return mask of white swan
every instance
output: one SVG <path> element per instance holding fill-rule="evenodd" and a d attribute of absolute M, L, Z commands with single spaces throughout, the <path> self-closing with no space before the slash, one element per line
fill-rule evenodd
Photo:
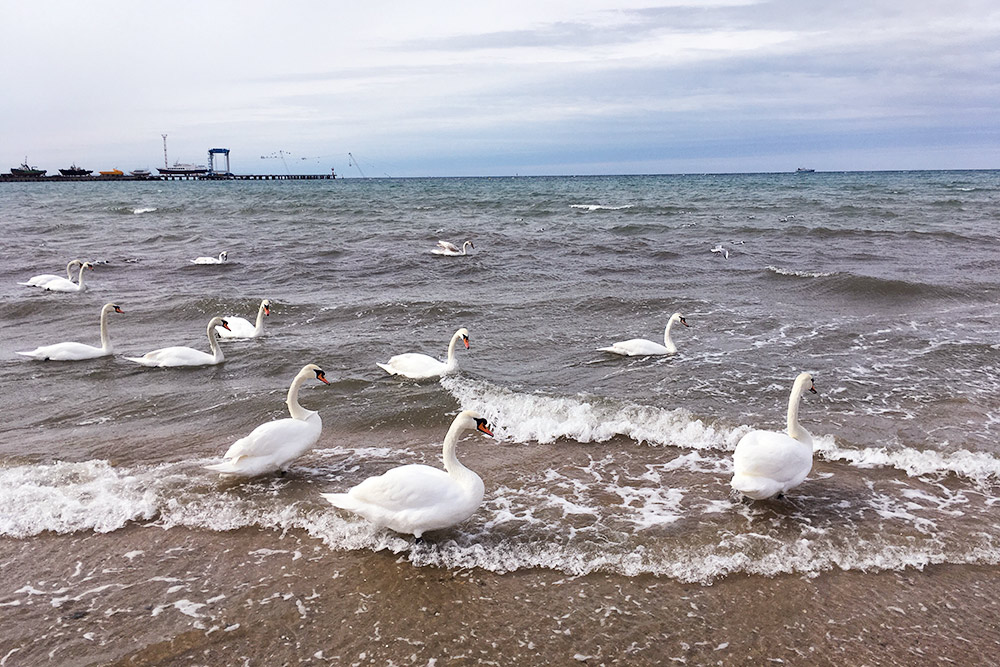
<path fill-rule="evenodd" d="M 306 379 L 313 377 L 326 384 L 330 384 L 321 368 L 314 364 L 308 364 L 301 369 L 293 380 L 288 391 L 286 402 L 291 417 L 275 420 L 258 426 L 248 435 L 234 442 L 225 453 L 223 462 L 206 466 L 205 468 L 225 475 L 254 476 L 285 469 L 286 465 L 310 449 L 319 439 L 322 429 L 322 421 L 317 412 L 304 409 L 298 402 L 299 389 Z"/>
<path fill-rule="evenodd" d="M 420 464 L 405 465 L 391 469 L 379 476 L 368 478 L 345 493 L 330 493 L 321 495 L 333 505 L 360 515 L 376 525 L 420 538 L 424 532 L 447 528 L 465 520 L 474 513 L 481 503 L 484 493 L 484 484 L 479 476 L 459 462 L 455 450 L 459 436 L 465 429 L 475 429 L 492 436 L 492 432 L 485 419 L 473 410 L 465 410 L 455 418 L 444 440 L 443 447 L 444 470 Z"/>
<path fill-rule="evenodd" d="M 228 252 L 222 251 L 217 258 L 213 257 L 201 256 L 189 261 L 195 264 L 221 264 L 226 262 L 228 258 Z"/>
<path fill-rule="evenodd" d="M 813 439 L 810 433 L 798 423 L 798 413 L 800 398 L 805 389 L 817 394 L 810 373 L 802 373 L 797 376 L 790 394 L 787 415 L 787 433 L 757 430 L 745 434 L 738 443 L 733 455 L 734 471 L 731 486 L 745 496 L 757 500 L 769 498 L 794 488 L 805 479 L 812 467 Z"/>
<path fill-rule="evenodd" d="M 49 291 L 72 292 L 82 292 L 87 289 L 84 282 L 84 272 L 88 269 L 93 269 L 93 265 L 89 262 L 83 262 L 80 266 L 77 284 L 63 277 L 55 277 L 40 287 Z"/>
<path fill-rule="evenodd" d="M 438 240 L 438 246 L 430 251 L 434 254 L 452 256 L 463 256 L 467 255 L 467 248 L 470 247 L 474 248 L 474 245 L 471 240 L 465 241 L 460 249 L 452 243 L 442 240 Z"/>
<path fill-rule="evenodd" d="M 226 320 L 229 326 L 229 330 L 219 327 L 215 329 L 221 338 L 252 338 L 257 337 L 263 334 L 263 321 L 264 316 L 270 315 L 270 309 L 271 303 L 269 299 L 263 299 L 260 304 L 257 315 L 255 325 L 243 317 L 233 316 L 226 316 Z"/>
<path fill-rule="evenodd" d="M 428 355 L 417 353 L 405 353 L 393 356 L 386 364 L 376 362 L 378 366 L 387 372 L 394 375 L 398 374 L 411 379 L 423 379 L 440 376 L 454 371 L 457 367 L 457 361 L 455 357 L 455 349 L 457 341 L 461 339 L 467 350 L 469 346 L 469 340 L 468 329 L 460 328 L 455 333 L 450 340 L 447 352 L 447 362 L 442 362 Z"/>
<path fill-rule="evenodd" d="M 176 346 L 159 349 L 149 352 L 141 357 L 123 357 L 126 359 L 150 367 L 175 367 L 213 365 L 222 363 L 225 359 L 222 350 L 218 343 L 215 327 L 220 326 L 228 328 L 227 322 L 220 317 L 213 317 L 208 323 L 207 332 L 212 352 L 211 354 L 185 346 Z"/>
<path fill-rule="evenodd" d="M 24 282 L 18 283 L 20 285 L 38 287 L 43 287 L 52 280 L 61 278 L 62 277 L 54 274 L 41 274 L 31 277 L 28 281 Z M 66 268 L 68 281 L 72 282 L 74 276 L 73 270 L 83 264 L 81 260 L 75 259 L 69 262 Z"/>
<path fill-rule="evenodd" d="M 101 310 L 100 321 L 101 348 L 75 342 L 63 342 L 39 347 L 29 352 L 18 352 L 18 354 L 31 357 L 39 360 L 68 361 L 83 360 L 109 356 L 113 353 L 112 347 L 107 329 L 107 317 L 109 312 L 123 313 L 119 306 L 110 303 L 103 306 Z"/>
<path fill-rule="evenodd" d="M 669 319 L 665 329 L 663 345 L 646 339 L 633 339 L 616 342 L 609 347 L 598 348 L 598 350 L 626 356 L 640 356 L 674 354 L 677 350 L 671 338 L 671 330 L 674 323 L 678 322 L 687 327 L 691 326 L 686 322 L 686 318 L 679 313 L 674 313 Z"/>

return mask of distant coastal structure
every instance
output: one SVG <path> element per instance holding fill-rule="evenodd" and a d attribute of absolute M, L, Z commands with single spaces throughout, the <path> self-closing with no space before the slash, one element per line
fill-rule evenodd
<path fill-rule="evenodd" d="M 175 162 L 173 166 L 169 165 L 167 149 L 167 134 L 162 134 L 163 142 L 164 167 L 157 169 L 158 175 L 153 175 L 149 169 L 134 169 L 127 174 L 118 168 L 100 171 L 95 176 L 93 170 L 77 167 L 74 162 L 69 168 L 59 169 L 60 175 L 46 176 L 47 170 L 29 166 L 27 156 L 21 166 L 11 168 L 9 174 L 0 174 L 0 182 L 20 182 L 33 181 L 56 182 L 64 181 L 151 180 L 165 181 L 180 180 L 332 180 L 338 178 L 332 167 L 329 174 L 233 174 L 230 165 L 230 148 L 211 148 L 208 152 L 208 165 L 203 165 Z"/>

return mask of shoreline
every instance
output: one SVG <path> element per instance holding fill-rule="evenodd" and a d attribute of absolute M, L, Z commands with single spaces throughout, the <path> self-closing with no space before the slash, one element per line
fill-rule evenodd
<path fill-rule="evenodd" d="M 873 573 L 830 571 L 813 578 L 791 575 L 769 578 L 735 575 L 709 585 L 687 584 L 651 575 L 632 577 L 603 573 L 574 577 L 541 568 L 499 575 L 477 569 L 453 570 L 413 566 L 402 557 L 387 552 L 335 551 L 302 534 L 250 528 L 220 533 L 134 524 L 110 534 L 43 535 L 27 540 L 5 540 L 0 546 L 4 583 L 0 595 L 0 620 L 6 629 L 0 656 L 9 665 L 41 663 L 135 665 L 204 664 L 363 664 L 643 664 L 680 663 L 762 664 L 768 661 L 817 664 L 909 664 L 949 660 L 964 664 L 987 664 L 1000 650 L 1000 579 L 990 566 L 938 565 L 923 569 Z"/>

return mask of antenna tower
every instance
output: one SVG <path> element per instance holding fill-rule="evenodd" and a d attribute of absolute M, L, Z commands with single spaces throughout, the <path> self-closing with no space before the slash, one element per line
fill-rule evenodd
<path fill-rule="evenodd" d="M 165 168 L 169 168 L 167 156 L 167 134 L 162 134 L 164 150 L 164 162 Z"/>

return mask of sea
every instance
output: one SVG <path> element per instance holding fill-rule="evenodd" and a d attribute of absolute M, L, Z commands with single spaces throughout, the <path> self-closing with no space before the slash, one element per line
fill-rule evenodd
<path fill-rule="evenodd" d="M 311 181 L 0 183 L 0 312 L 0 665 L 197 665 L 1000 664 L 1000 171 L 922 171 L 566 177 L 340 179 Z M 442 441 L 456 413 L 475 408 L 491 423 L 495 438 L 468 431 L 457 455 L 485 484 L 485 498 L 471 519 L 416 541 L 331 506 L 321 497 L 405 463 L 440 466 Z M 813 472 L 782 499 L 746 502 L 730 489 L 733 449 L 752 429 L 783 430 L 792 380 L 807 370 L 818 391 L 801 399 L 800 421 L 815 437 Z M 320 364 L 331 384 L 306 382 L 298 400 L 324 420 L 320 441 L 282 474 L 234 480 L 203 469 L 258 425 L 287 416 L 285 393 L 300 367 Z M 213 316 L 254 318 L 264 297 L 274 304 L 261 338 L 221 341 L 225 362 L 200 368 L 146 368 L 123 358 L 174 344 L 209 350 L 206 325 Z M 460 326 L 469 329 L 470 348 L 457 348 L 458 371 L 439 379 L 414 380 L 388 375 L 375 364 L 407 351 L 445 358 L 448 341 Z M 36 361 L 16 353 L 63 340 L 100 345 L 99 313 L 106 302 L 121 308 L 107 320 L 114 356 L 79 362 Z M 678 311 L 690 327 L 673 327 L 674 355 L 623 358 L 597 349 L 631 337 L 663 341 L 665 323 Z M 70 259 L 91 261 L 84 292 L 60 294 L 18 284 L 38 273 L 61 274 Z M 433 255 L 438 240 L 474 244 L 463 257 Z M 225 264 L 193 264 L 192 259 L 226 252 Z"/>

